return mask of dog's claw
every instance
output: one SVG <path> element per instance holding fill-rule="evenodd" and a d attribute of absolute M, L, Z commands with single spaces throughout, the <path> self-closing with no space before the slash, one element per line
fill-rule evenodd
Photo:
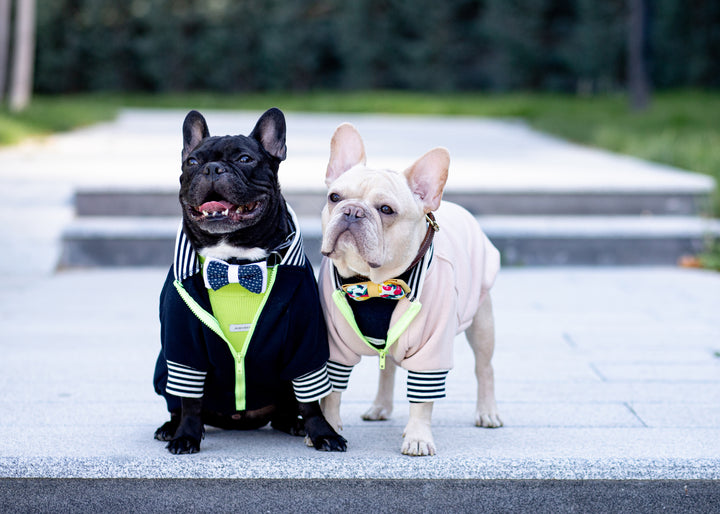
<path fill-rule="evenodd" d="M 170 441 L 166 447 L 171 453 L 176 454 L 192 454 L 200 452 L 200 443 L 194 439 L 187 437 L 180 437 Z"/>
<path fill-rule="evenodd" d="M 173 434 L 171 434 L 164 426 L 157 429 L 154 434 L 154 439 L 161 441 L 170 441 L 172 438 Z"/>
<path fill-rule="evenodd" d="M 433 456 L 437 453 L 433 441 L 413 440 L 409 440 L 405 439 L 401 449 L 402 454 L 413 456 Z"/>
<path fill-rule="evenodd" d="M 347 443 L 346 439 L 341 436 L 337 436 L 336 438 L 330 438 L 324 441 L 322 449 L 325 451 L 332 451 L 345 452 L 347 449 Z"/>
<path fill-rule="evenodd" d="M 347 441 L 341 436 L 337 435 L 336 437 L 326 436 L 318 437 L 315 441 L 311 441 L 310 446 L 313 446 L 316 450 L 320 451 L 324 451 L 333 452 L 331 451 L 345 452 L 347 448 Z"/>
<path fill-rule="evenodd" d="M 479 413 L 476 417 L 475 425 L 478 427 L 487 428 L 498 428 L 503 426 L 503 422 L 497 413 Z"/>
<path fill-rule="evenodd" d="M 373 405 L 362 415 L 362 419 L 366 421 L 384 421 L 389 419 L 391 414 L 392 408 L 389 408 L 378 405 Z"/>
<path fill-rule="evenodd" d="M 177 429 L 179 421 L 172 419 L 165 423 L 156 430 L 154 434 L 154 439 L 161 441 L 170 441 L 173 437 Z"/>

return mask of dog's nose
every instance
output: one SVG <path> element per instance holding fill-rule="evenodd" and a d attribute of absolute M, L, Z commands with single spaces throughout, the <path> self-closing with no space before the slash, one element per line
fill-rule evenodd
<path fill-rule="evenodd" d="M 365 217 L 365 212 L 363 208 L 358 206 L 349 205 L 345 207 L 343 212 L 345 216 L 348 221 L 353 221 Z"/>
<path fill-rule="evenodd" d="M 226 172 L 224 167 L 220 164 L 216 162 L 211 162 L 204 167 L 203 172 L 206 175 L 219 175 Z"/>

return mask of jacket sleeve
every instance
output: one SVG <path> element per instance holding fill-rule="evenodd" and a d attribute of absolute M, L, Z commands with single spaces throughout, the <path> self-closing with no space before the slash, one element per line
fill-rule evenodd
<path fill-rule="evenodd" d="M 160 309 L 161 337 L 162 351 L 159 359 L 164 359 L 167 369 L 167 380 L 165 393 L 179 397 L 202 398 L 208 367 L 207 351 L 203 342 L 202 326 L 200 322 L 180 296 L 175 286 L 172 271 L 166 280 L 161 295 Z"/>

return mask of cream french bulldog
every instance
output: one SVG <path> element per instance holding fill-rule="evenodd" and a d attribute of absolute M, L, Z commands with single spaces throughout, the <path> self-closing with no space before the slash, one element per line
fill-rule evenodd
<path fill-rule="evenodd" d="M 497 427 L 502 426 L 495 400 L 493 371 L 491 361 L 494 349 L 494 322 L 489 292 L 500 266 L 500 254 L 484 234 L 471 214 L 457 205 L 441 201 L 449 167 L 449 152 L 443 148 L 436 148 L 426 153 L 402 173 L 367 167 L 363 142 L 357 130 L 351 124 L 343 124 L 334 132 L 326 178 L 328 189 L 327 203 L 322 213 L 323 239 L 321 251 L 325 257 L 320 270 L 321 301 L 328 328 L 330 348 L 329 371 L 334 390 L 322 403 L 326 419 L 337 430 L 341 430 L 340 402 L 353 366 L 365 355 L 379 357 L 380 375 L 378 392 L 372 406 L 362 417 L 366 420 L 385 420 L 392 413 L 395 365 L 408 370 L 407 392 L 410 403 L 409 419 L 403 434 L 402 453 L 415 456 L 434 455 L 436 450 L 431 429 L 432 402 L 445 397 L 445 378 L 453 363 L 453 339 L 463 330 L 475 355 L 477 384 L 476 426 Z"/>

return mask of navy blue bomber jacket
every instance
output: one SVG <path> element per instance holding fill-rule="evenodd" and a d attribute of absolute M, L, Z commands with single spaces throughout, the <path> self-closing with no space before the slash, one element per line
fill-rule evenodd
<path fill-rule="evenodd" d="M 234 356 L 229 344 L 217 329 L 213 330 L 212 308 L 196 254 L 180 227 L 176 244 L 175 261 L 167 276 L 160 296 L 161 350 L 156 365 L 154 380 L 155 390 L 166 399 L 169 411 L 180 409 L 180 397 L 203 398 L 203 409 L 224 414 L 260 408 L 275 403 L 277 397 L 292 383 L 297 401 L 312 402 L 328 394 L 331 388 L 325 367 L 329 356 L 326 327 L 320 304 L 315 276 L 302 248 L 302 239 L 298 230 L 268 258 L 268 266 L 277 265 L 274 281 L 249 342 L 243 358 Z M 297 226 L 295 217 L 291 210 L 292 222 Z"/>

